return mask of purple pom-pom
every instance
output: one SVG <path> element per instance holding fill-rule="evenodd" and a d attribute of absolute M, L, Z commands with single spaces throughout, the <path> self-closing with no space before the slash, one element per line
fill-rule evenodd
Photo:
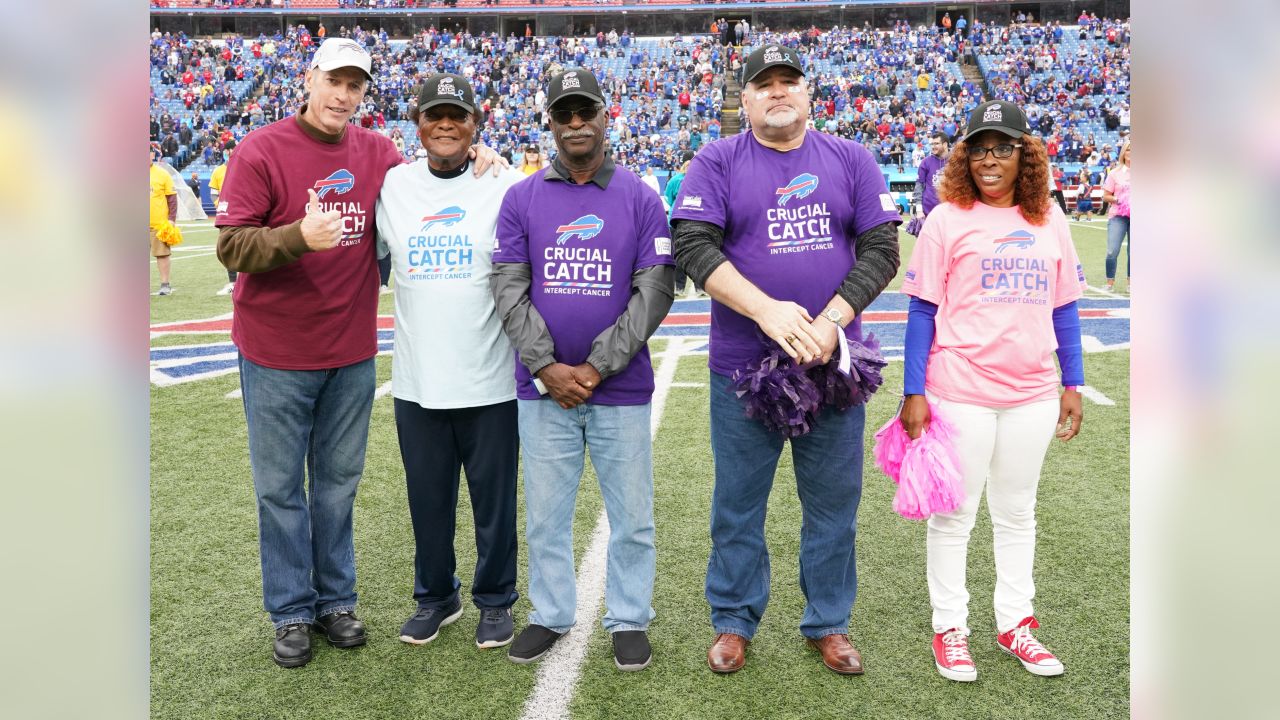
<path fill-rule="evenodd" d="M 920 217 L 913 217 L 909 222 L 905 230 L 910 235 L 918 237 L 922 229 L 923 221 Z"/>
<path fill-rule="evenodd" d="M 879 352 L 879 345 L 872 334 L 864 341 L 850 340 L 850 375 L 845 375 L 837 370 L 838 357 L 825 364 L 798 365 L 779 347 L 770 340 L 769 348 L 762 358 L 744 370 L 735 371 L 733 378 L 737 395 L 743 400 L 747 416 L 762 422 L 766 428 L 787 438 L 799 437 L 811 431 L 823 409 L 828 406 L 842 412 L 858 404 L 865 404 L 883 381 L 879 370 L 887 364 Z"/>

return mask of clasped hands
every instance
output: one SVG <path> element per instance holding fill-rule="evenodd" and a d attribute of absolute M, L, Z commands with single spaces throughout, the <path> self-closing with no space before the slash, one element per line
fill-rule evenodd
<path fill-rule="evenodd" d="M 555 362 L 539 370 L 536 376 L 546 388 L 549 395 L 564 409 L 570 409 L 587 401 L 599 386 L 602 380 L 600 373 L 587 362 L 572 366 L 562 363 Z"/>

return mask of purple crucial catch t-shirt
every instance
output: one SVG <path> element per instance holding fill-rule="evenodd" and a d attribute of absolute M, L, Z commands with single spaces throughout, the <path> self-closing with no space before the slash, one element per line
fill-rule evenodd
<path fill-rule="evenodd" d="M 773 299 L 797 302 L 816 318 L 833 296 L 855 263 L 854 243 L 857 235 L 884 223 L 902 221 L 880 170 L 868 151 L 857 143 L 810 130 L 799 148 L 784 153 L 762 146 L 750 132 L 713 142 L 695 156 L 682 185 L 672 214 L 673 220 L 696 220 L 718 225 L 725 230 L 723 253 L 740 273 Z M 767 351 L 766 341 L 754 322 L 720 303 L 712 301 L 709 368 L 724 375 L 746 367 Z M 860 319 L 845 328 L 849 338 L 858 336 Z"/>
<path fill-rule="evenodd" d="M 922 211 L 927 216 L 939 202 L 938 190 L 943 178 L 942 171 L 947 160 L 930 153 L 922 162 L 918 169 L 918 180 L 922 186 Z"/>
<path fill-rule="evenodd" d="M 497 226 L 493 263 L 523 263 L 531 265 L 530 300 L 546 323 L 554 343 L 556 361 L 574 366 L 586 361 L 595 337 L 614 324 L 625 311 L 631 296 L 631 275 L 637 270 L 661 264 L 673 265 L 670 233 L 661 199 L 636 174 L 617 166 L 605 189 L 591 182 L 578 186 L 537 172 L 511 188 L 504 197 Z M 645 345 L 622 372 L 603 380 L 588 402 L 603 405 L 639 405 L 649 402 L 655 387 L 649 351 Z M 516 351 L 515 373 L 518 398 L 531 401 L 540 397 Z"/>

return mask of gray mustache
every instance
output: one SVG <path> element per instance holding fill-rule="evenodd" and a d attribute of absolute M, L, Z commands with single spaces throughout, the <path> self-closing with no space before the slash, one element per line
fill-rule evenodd
<path fill-rule="evenodd" d="M 576 131 L 570 130 L 563 131 L 560 135 L 560 139 L 565 140 L 581 137 L 585 137 L 587 138 L 594 137 L 594 132 L 586 129 L 581 129 Z"/>

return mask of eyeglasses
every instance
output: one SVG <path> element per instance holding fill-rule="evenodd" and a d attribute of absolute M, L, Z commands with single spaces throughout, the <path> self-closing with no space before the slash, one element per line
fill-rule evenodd
<path fill-rule="evenodd" d="M 564 125 L 570 123 L 575 114 L 585 122 L 589 122 L 593 120 L 602 109 L 602 105 L 596 104 L 590 105 L 576 108 L 567 108 L 551 110 L 550 113 L 552 120 L 559 124 Z"/>
<path fill-rule="evenodd" d="M 970 161 L 979 161 L 984 159 L 989 152 L 996 157 L 1002 159 L 1011 157 L 1015 148 L 1022 148 L 1022 144 L 1001 143 L 991 147 L 977 146 L 967 146 L 967 155 Z"/>

